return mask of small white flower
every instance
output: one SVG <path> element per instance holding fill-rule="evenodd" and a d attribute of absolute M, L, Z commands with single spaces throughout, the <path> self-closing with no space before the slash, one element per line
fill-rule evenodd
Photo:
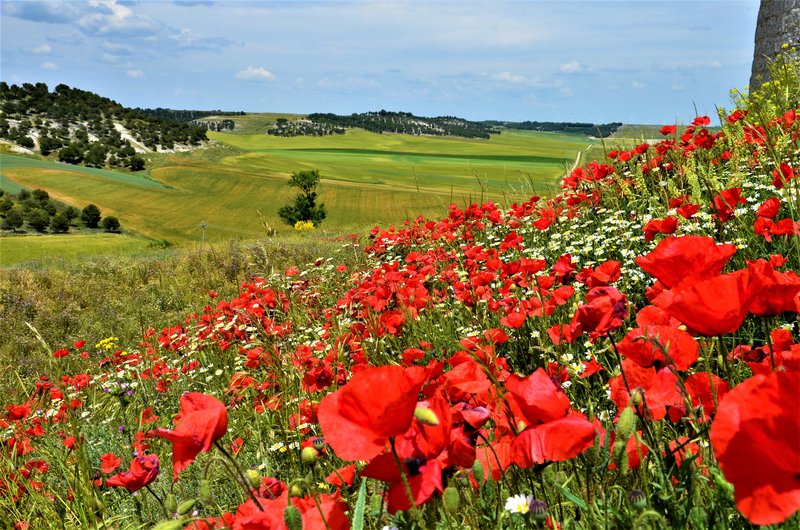
<path fill-rule="evenodd" d="M 533 495 L 529 495 L 517 494 L 507 499 L 505 506 L 505 510 L 514 513 L 518 513 L 525 514 L 529 512 L 530 504 L 534 499 Z"/>

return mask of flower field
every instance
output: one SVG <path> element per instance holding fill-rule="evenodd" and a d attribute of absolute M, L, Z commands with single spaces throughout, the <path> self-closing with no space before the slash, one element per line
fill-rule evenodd
<path fill-rule="evenodd" d="M 365 245 L 369 266 L 356 269 L 327 258 L 243 283 L 239 295 L 225 300 L 210 291 L 207 305 L 167 329 L 147 329 L 140 344 L 120 344 L 113 336 L 92 344 L 84 336 L 49 353 L 48 370 L 33 381 L 21 378 L 17 394 L 4 397 L 0 420 L 0 515 L 13 528 L 85 527 L 178 529 L 591 528 L 745 528 L 758 525 L 800 526 L 800 274 L 800 119 L 798 63 L 782 61 L 773 65 L 775 80 L 757 93 L 736 97 L 733 111 L 721 111 L 722 130 L 710 132 L 710 117 L 698 116 L 689 127 L 664 126 L 663 140 L 608 152 L 606 158 L 578 168 L 563 180 L 560 194 L 503 207 L 493 203 L 452 206 L 444 219 L 412 219 L 396 227 L 373 229 Z"/>

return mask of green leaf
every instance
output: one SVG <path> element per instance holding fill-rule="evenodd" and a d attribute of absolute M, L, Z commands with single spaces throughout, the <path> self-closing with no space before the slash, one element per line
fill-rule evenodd
<path fill-rule="evenodd" d="M 362 480 L 354 512 L 352 524 L 352 530 L 363 530 L 364 526 L 364 521 L 366 498 L 366 479 L 362 479 Z"/>
<path fill-rule="evenodd" d="M 567 499 L 574 503 L 578 507 L 583 510 L 587 510 L 588 508 L 585 502 L 581 499 L 572 493 L 563 486 L 554 481 L 555 485 Z"/>

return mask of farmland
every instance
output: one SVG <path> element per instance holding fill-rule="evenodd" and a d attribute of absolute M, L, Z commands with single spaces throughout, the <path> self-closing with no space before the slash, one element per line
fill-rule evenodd
<path fill-rule="evenodd" d="M 277 216 L 277 209 L 291 199 L 294 191 L 285 185 L 292 172 L 318 168 L 323 178 L 317 193 L 329 212 L 322 229 L 334 232 L 361 230 L 372 225 L 397 223 L 405 218 L 442 213 L 446 204 L 495 200 L 505 203 L 546 191 L 590 142 L 583 137 L 531 132 L 507 132 L 487 140 L 421 137 L 350 130 L 345 134 L 323 137 L 278 138 L 258 132 L 262 121 L 272 116 L 246 116 L 240 133 L 208 133 L 217 142 L 208 148 L 190 152 L 152 155 L 148 171 L 135 173 L 85 168 L 10 154 L 0 154 L 3 186 L 12 191 L 20 186 L 45 189 L 57 200 L 80 207 L 96 203 L 104 214 L 119 217 L 125 230 L 151 240 L 181 244 L 202 239 L 201 222 L 206 224 L 206 241 L 260 237 L 268 227 L 286 233 Z M 2 240 L 2 255 L 9 255 Z"/>

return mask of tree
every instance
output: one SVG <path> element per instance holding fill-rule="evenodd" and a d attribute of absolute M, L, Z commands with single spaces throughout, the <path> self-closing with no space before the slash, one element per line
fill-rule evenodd
<path fill-rule="evenodd" d="M 326 211 L 323 203 L 316 205 L 316 201 L 317 195 L 315 190 L 321 178 L 318 170 L 310 170 L 297 173 L 293 173 L 288 185 L 299 188 L 301 193 L 296 196 L 293 204 L 287 205 L 280 208 L 278 212 L 281 219 L 288 225 L 293 226 L 299 221 L 310 221 L 317 227 L 326 217 Z"/>
<path fill-rule="evenodd" d="M 40 208 L 36 208 L 31 211 L 28 215 L 28 222 L 29 226 L 39 232 L 43 232 L 49 227 L 50 223 L 50 217 L 46 211 Z"/>
<path fill-rule="evenodd" d="M 79 148 L 76 144 L 71 144 L 63 148 L 58 151 L 58 157 L 59 161 L 68 163 L 73 164 L 79 164 L 83 159 L 83 150 Z"/>
<path fill-rule="evenodd" d="M 76 207 L 69 205 L 62 211 L 62 215 L 67 219 L 70 224 L 81 215 L 81 211 L 76 208 Z"/>
<path fill-rule="evenodd" d="M 15 232 L 19 228 L 24 224 L 24 219 L 21 210 L 14 208 L 6 212 L 2 227 L 5 229 L 10 229 Z"/>
<path fill-rule="evenodd" d="M 51 223 L 51 228 L 54 233 L 65 233 L 69 230 L 70 224 L 70 220 L 65 216 L 63 212 L 59 212 L 52 218 Z"/>
<path fill-rule="evenodd" d="M 81 215 L 81 219 L 85 226 L 89 228 L 97 228 L 101 218 L 101 213 L 98 207 L 93 204 L 88 204 L 82 211 Z"/>
<path fill-rule="evenodd" d="M 38 189 L 38 188 L 33 190 L 32 195 L 33 199 L 41 203 L 46 201 L 49 199 L 49 195 L 47 191 L 46 190 Z"/>
<path fill-rule="evenodd" d="M 120 222 L 116 217 L 112 216 L 108 216 L 103 219 L 101 225 L 107 232 L 115 232 L 119 231 L 120 226 Z"/>
<path fill-rule="evenodd" d="M 132 171 L 139 171 L 145 169 L 145 159 L 140 156 L 136 155 L 129 158 L 129 166 Z"/>

